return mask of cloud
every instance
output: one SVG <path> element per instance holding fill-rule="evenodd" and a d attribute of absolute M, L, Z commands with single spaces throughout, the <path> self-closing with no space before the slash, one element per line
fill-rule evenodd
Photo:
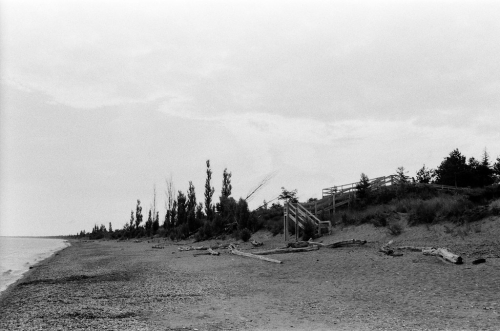
<path fill-rule="evenodd" d="M 3 13 L 5 27 L 2 58 L 4 76 L 8 82 L 48 93 L 57 102 L 79 108 L 92 108 L 133 103 L 148 103 L 170 100 L 184 111 L 220 114 L 258 112 L 329 121 L 355 119 L 404 120 L 411 117 L 434 126 L 430 119 L 435 112 L 450 112 L 467 120 L 492 114 L 500 103 L 496 87 L 500 84 L 500 68 L 496 59 L 500 51 L 495 32 L 500 26 L 494 14 L 496 5 L 490 3 L 428 4 L 409 2 L 399 3 L 386 2 L 326 3 L 244 2 L 236 4 L 229 2 L 121 2 L 118 8 L 116 2 L 51 1 L 41 6 L 28 6 L 24 3 L 8 2 Z"/>

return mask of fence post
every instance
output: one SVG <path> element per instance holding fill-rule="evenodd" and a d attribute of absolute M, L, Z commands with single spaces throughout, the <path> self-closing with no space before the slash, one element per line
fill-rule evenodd
<path fill-rule="evenodd" d="M 299 220 L 299 216 L 298 203 L 296 203 L 295 208 L 295 237 L 297 242 L 298 240 L 298 231 L 299 227 L 298 224 Z"/>
<path fill-rule="evenodd" d="M 284 222 L 284 240 L 287 241 L 288 241 L 288 225 L 289 209 L 288 202 L 286 202 L 285 205 Z"/>

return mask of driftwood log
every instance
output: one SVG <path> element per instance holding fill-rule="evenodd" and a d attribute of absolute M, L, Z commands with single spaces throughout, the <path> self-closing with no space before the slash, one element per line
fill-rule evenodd
<path fill-rule="evenodd" d="M 194 253 L 193 256 L 196 256 L 194 257 L 201 255 L 210 255 L 219 256 L 220 254 L 220 252 L 212 250 L 211 248 L 208 248 L 206 252 L 204 252 Z"/>
<path fill-rule="evenodd" d="M 313 246 L 311 247 L 291 248 L 280 248 L 269 250 L 252 252 L 253 254 L 258 255 L 262 255 L 281 254 L 290 253 L 305 252 L 314 251 L 319 249 L 319 247 L 317 246 Z"/>
<path fill-rule="evenodd" d="M 210 247 L 200 246 L 196 247 L 190 246 L 180 246 L 182 247 L 178 247 L 178 250 L 182 251 L 199 250 L 208 250 L 209 248 Z"/>
<path fill-rule="evenodd" d="M 367 243 L 367 241 L 365 240 L 357 240 L 354 239 L 350 240 L 337 242 L 330 244 L 324 245 L 324 247 L 330 248 L 334 248 L 350 246 L 355 245 L 363 245 Z"/>
<path fill-rule="evenodd" d="M 287 243 L 287 248 L 302 248 L 310 246 L 308 241 L 297 241 L 295 242 L 291 242 Z"/>
<path fill-rule="evenodd" d="M 400 247 L 395 247 L 392 249 L 399 250 L 406 250 L 418 252 L 423 252 L 424 250 L 428 250 L 433 249 L 432 247 L 428 247 L 404 246 L 398 246 Z"/>
<path fill-rule="evenodd" d="M 462 264 L 464 260 L 460 256 L 453 253 L 449 251 L 445 248 L 431 248 L 429 249 L 425 249 L 422 251 L 424 255 L 429 255 L 436 256 L 440 257 L 449 262 L 456 264 Z"/>
<path fill-rule="evenodd" d="M 269 258 L 262 256 L 244 252 L 242 252 L 236 249 L 237 248 L 233 245 L 229 245 L 228 249 L 231 254 L 248 257 L 266 261 L 280 264 L 283 262 L 278 260 L 277 260 Z"/>

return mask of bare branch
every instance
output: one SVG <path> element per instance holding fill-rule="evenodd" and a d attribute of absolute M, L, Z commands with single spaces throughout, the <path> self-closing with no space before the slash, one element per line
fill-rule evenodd
<path fill-rule="evenodd" d="M 249 192 L 244 200 L 246 201 L 250 201 L 252 197 L 253 196 L 261 189 L 273 178 L 277 175 L 278 171 L 273 171 L 265 176 L 253 189 L 249 191 Z"/>

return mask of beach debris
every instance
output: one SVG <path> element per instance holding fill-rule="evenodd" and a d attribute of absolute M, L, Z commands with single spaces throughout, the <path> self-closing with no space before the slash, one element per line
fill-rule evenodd
<path fill-rule="evenodd" d="M 351 239 L 353 240 L 342 241 L 324 245 L 324 247 L 329 248 L 334 248 L 350 246 L 357 245 L 363 245 L 367 243 L 367 241 L 365 240 L 359 240 Z"/>
<path fill-rule="evenodd" d="M 270 250 L 262 251 L 256 251 L 252 252 L 253 254 L 258 255 L 265 255 L 278 254 L 291 253 L 304 252 L 315 251 L 319 249 L 319 246 L 310 246 L 310 247 L 290 248 L 291 247 L 283 248 L 279 248 Z"/>
<path fill-rule="evenodd" d="M 445 248 L 429 248 L 431 249 L 426 249 L 422 250 L 423 255 L 428 255 L 437 256 L 449 262 L 456 264 L 462 264 L 464 260 L 460 256 L 453 253 L 449 251 Z"/>
<path fill-rule="evenodd" d="M 255 247 L 263 246 L 263 243 L 261 242 L 259 242 L 255 240 L 251 240 L 250 243 Z"/>
<path fill-rule="evenodd" d="M 237 250 L 235 246 L 232 244 L 231 243 L 228 247 L 230 253 L 236 255 L 262 260 L 275 263 L 281 264 L 283 262 L 278 260 L 269 258 L 262 256 L 244 252 Z"/>
<path fill-rule="evenodd" d="M 193 256 L 196 256 L 194 257 L 201 255 L 208 255 L 219 256 L 220 254 L 220 252 L 213 250 L 210 248 L 208 248 L 206 252 L 204 252 L 194 253 Z"/>
<path fill-rule="evenodd" d="M 399 256 L 404 255 L 395 251 L 406 250 L 418 252 L 422 252 L 425 256 L 426 255 L 436 256 L 454 264 L 463 264 L 463 258 L 451 252 L 445 248 L 425 247 L 411 246 L 389 247 L 393 243 L 393 239 L 386 244 L 381 247 L 379 251 L 392 256 Z"/>
<path fill-rule="evenodd" d="M 487 261 L 483 258 L 480 258 L 475 260 L 471 263 L 474 264 L 476 264 L 474 265 L 484 263 Z"/>
<path fill-rule="evenodd" d="M 163 249 L 166 247 L 164 245 L 158 244 L 153 246 L 152 247 L 152 248 L 159 249 Z"/>
<path fill-rule="evenodd" d="M 191 246 L 180 246 L 182 247 L 178 247 L 178 250 L 182 251 L 199 250 L 208 250 L 209 248 L 210 247 L 202 246 L 195 247 Z"/>
<path fill-rule="evenodd" d="M 388 246 L 392 245 L 393 241 L 393 240 L 390 241 L 382 246 L 379 250 L 381 252 L 386 254 L 387 255 L 395 257 L 400 256 L 404 256 L 402 255 L 404 254 L 395 252 L 394 249 L 393 249 Z"/>
<path fill-rule="evenodd" d="M 309 242 L 307 241 L 297 241 L 295 242 L 291 242 L 287 243 L 286 249 L 287 248 L 300 248 L 309 247 Z"/>

